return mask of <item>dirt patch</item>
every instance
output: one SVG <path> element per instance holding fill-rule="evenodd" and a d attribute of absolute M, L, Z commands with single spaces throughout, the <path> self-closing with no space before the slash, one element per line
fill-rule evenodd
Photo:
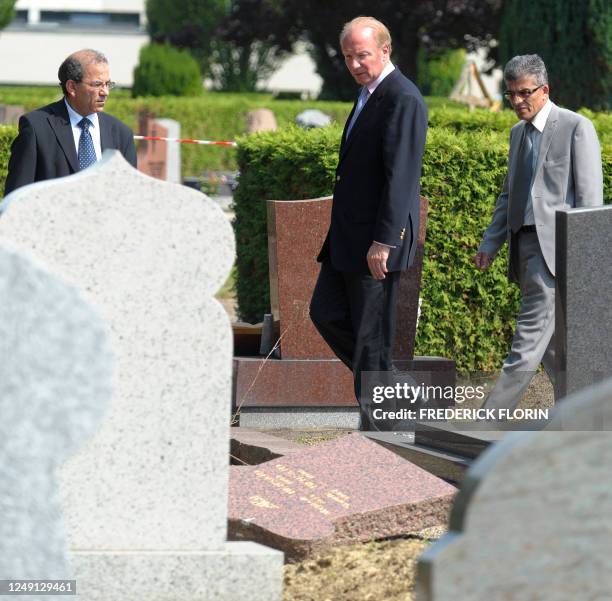
<path fill-rule="evenodd" d="M 283 601 L 412 601 L 414 588 L 417 562 L 420 555 L 429 544 L 444 533 L 444 527 L 436 527 L 421 532 L 418 536 L 381 541 L 376 541 L 335 548 L 329 552 L 300 563 L 286 565 L 284 569 L 284 588 Z"/>
<path fill-rule="evenodd" d="M 301 444 L 311 446 L 332 440 L 354 432 L 354 430 L 346 429 L 299 429 L 280 428 L 274 429 L 261 430 L 265 433 Z"/>
<path fill-rule="evenodd" d="M 414 590 L 418 558 L 429 545 L 446 531 L 446 523 L 437 527 L 428 529 L 415 536 L 336 547 L 330 551 L 303 562 L 286 565 L 284 569 L 284 584 L 283 601 L 415 601 Z M 545 373 L 538 373 L 533 379 L 525 396 L 518 407 L 525 408 L 544 408 L 553 406 L 553 389 Z M 314 445 L 348 434 L 350 430 L 302 430 L 278 429 L 266 431 L 271 434 L 307 445 Z M 494 377 L 488 381 L 487 393 L 494 382 Z M 465 405 L 480 406 L 482 401 Z"/>

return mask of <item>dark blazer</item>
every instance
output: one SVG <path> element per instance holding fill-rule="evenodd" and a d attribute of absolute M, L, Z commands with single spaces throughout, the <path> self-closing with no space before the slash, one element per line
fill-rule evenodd
<path fill-rule="evenodd" d="M 340 272 L 369 273 L 366 256 L 370 245 L 375 241 L 393 246 L 386 264 L 389 271 L 403 270 L 413 261 L 419 225 L 420 174 L 427 129 L 427 108 L 416 86 L 395 68 L 376 88 L 359 115 L 347 139 L 346 130 L 356 106 L 348 118 L 342 138 L 333 197 L 331 224 L 327 237 L 318 257 L 319 261 L 330 260 L 333 267 Z"/>
<path fill-rule="evenodd" d="M 5 189 L 5 195 L 22 186 L 38 181 L 66 176 L 77 172 L 79 168 L 74 139 L 65 102 L 61 100 L 21 116 L 19 123 L 19 133 L 12 144 Z M 129 163 L 136 167 L 136 153 L 132 131 L 123 123 L 114 117 L 103 112 L 98 114 L 100 129 L 100 137 L 102 152 L 106 149 L 118 149 Z"/>

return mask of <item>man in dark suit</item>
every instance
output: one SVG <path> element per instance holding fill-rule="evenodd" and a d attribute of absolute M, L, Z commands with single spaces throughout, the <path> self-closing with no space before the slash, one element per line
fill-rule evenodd
<path fill-rule="evenodd" d="M 120 150 L 127 161 L 136 167 L 136 154 L 132 131 L 118 119 L 103 113 L 108 94 L 115 82 L 110 81 L 108 61 L 104 55 L 93 50 L 81 50 L 70 55 L 60 66 L 58 76 L 65 98 L 22 116 L 19 122 L 19 133 L 12 145 L 5 187 L 5 194 L 30 183 L 69 175 L 85 168 L 100 158 L 102 151 L 108 148 Z"/>
<path fill-rule="evenodd" d="M 381 374 L 393 372 L 392 351 L 395 326 L 396 302 L 400 273 L 410 265 L 414 256 L 419 226 L 419 182 L 427 128 L 427 109 L 419 90 L 390 62 L 391 38 L 385 25 L 371 17 L 358 17 L 345 25 L 339 38 L 347 68 L 361 88 L 343 133 L 336 176 L 330 229 L 318 258 L 322 265 L 311 303 L 310 312 L 312 321 L 335 353 L 353 372 L 356 396 L 360 405 L 361 429 L 369 429 L 374 426 L 371 419 L 371 387 L 361 384 L 367 374 Z"/>

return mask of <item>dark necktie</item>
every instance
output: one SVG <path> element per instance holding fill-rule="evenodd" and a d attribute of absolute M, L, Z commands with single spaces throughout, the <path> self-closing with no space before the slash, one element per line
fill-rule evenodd
<path fill-rule="evenodd" d="M 79 169 L 82 170 L 95 163 L 97 159 L 92 138 L 88 128 L 93 124 L 88 118 L 84 117 L 78 124 L 81 130 L 78 147 L 78 155 Z"/>
<path fill-rule="evenodd" d="M 526 122 L 524 128 L 516 164 L 516 168 L 512 184 L 512 194 L 510 200 L 510 227 L 515 234 L 523 225 L 525 209 L 530 192 L 533 175 L 533 145 L 532 136 L 533 126 L 530 122 Z"/>

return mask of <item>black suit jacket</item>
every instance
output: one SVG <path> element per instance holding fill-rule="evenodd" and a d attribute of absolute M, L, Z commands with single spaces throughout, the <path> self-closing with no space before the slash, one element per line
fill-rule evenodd
<path fill-rule="evenodd" d="M 5 195 L 22 186 L 38 181 L 70 175 L 79 170 L 78 159 L 68 113 L 64 99 L 21 116 L 19 123 L 19 133 L 12 144 L 5 189 Z M 104 113 L 98 113 L 102 152 L 106 149 L 118 149 L 129 163 L 136 167 L 136 153 L 132 131 L 123 123 L 114 117 Z"/>
<path fill-rule="evenodd" d="M 346 130 L 356 106 L 349 116 L 342 138 L 334 188 L 330 229 L 318 257 L 319 261 L 330 260 L 333 267 L 341 272 L 369 273 L 366 256 L 370 245 L 375 241 L 392 246 L 387 263 L 388 271 L 404 270 L 411 262 L 415 254 L 419 223 L 420 174 L 427 129 L 427 108 L 416 86 L 395 68 L 377 87 L 363 108 L 347 139 Z"/>

